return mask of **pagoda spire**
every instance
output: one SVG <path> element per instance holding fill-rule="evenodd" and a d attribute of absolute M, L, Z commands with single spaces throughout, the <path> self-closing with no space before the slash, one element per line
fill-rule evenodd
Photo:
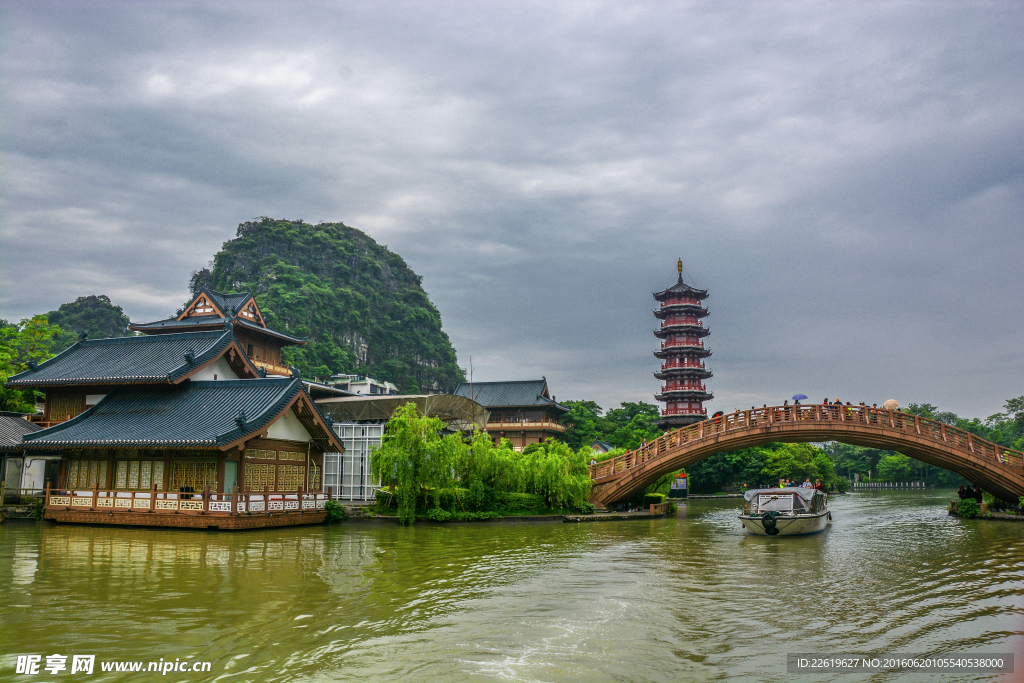
<path fill-rule="evenodd" d="M 655 356 L 662 361 L 660 372 L 655 372 L 655 377 L 664 382 L 660 393 L 655 395 L 656 400 L 664 404 L 658 424 L 661 429 L 670 429 L 685 426 L 706 419 L 706 409 L 702 404 L 713 399 L 702 380 L 710 378 L 713 374 L 706 368 L 705 359 L 712 354 L 703 341 L 710 331 L 702 322 L 709 312 L 702 303 L 708 296 L 708 292 L 685 284 L 682 275 L 683 266 L 681 256 L 677 261 L 677 284 L 653 295 L 660 308 L 653 313 L 660 322 L 660 328 L 653 332 L 660 341 L 660 349 L 655 351 Z"/>

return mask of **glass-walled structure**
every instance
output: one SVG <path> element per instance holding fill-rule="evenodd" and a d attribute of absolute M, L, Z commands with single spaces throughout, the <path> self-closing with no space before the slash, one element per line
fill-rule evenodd
<path fill-rule="evenodd" d="M 385 425 L 381 423 L 334 423 L 333 428 L 345 449 L 345 454 L 333 453 L 325 453 L 324 468 L 324 491 L 329 490 L 334 497 L 341 500 L 364 501 L 373 500 L 378 484 L 370 479 L 370 452 L 380 445 Z"/>

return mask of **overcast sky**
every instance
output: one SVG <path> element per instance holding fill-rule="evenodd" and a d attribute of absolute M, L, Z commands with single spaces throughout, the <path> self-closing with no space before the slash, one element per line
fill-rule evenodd
<path fill-rule="evenodd" d="M 683 257 L 688 282 L 709 290 L 712 411 L 779 403 L 797 392 L 855 402 L 930 402 L 964 415 L 986 417 L 1024 390 L 1024 5 L 1018 2 L 483 2 L 0 2 L 2 34 L 0 317 L 16 320 L 89 294 L 106 294 L 138 322 L 167 317 L 185 300 L 190 272 L 205 265 L 241 222 L 259 216 L 347 223 L 397 252 L 421 275 L 465 368 L 472 357 L 476 381 L 545 377 L 558 399 L 593 399 L 607 409 L 625 401 L 654 401 L 653 293 L 674 283 L 676 257 Z"/>

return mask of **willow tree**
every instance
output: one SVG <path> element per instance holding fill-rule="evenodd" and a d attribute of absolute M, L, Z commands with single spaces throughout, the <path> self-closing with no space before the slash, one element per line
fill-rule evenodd
<path fill-rule="evenodd" d="M 458 435 L 440 436 L 444 423 L 438 418 L 419 416 L 414 403 L 409 403 L 397 409 L 388 423 L 380 446 L 371 455 L 371 474 L 384 486 L 394 487 L 397 501 L 399 523 L 414 524 L 418 501 L 425 500 L 429 492 L 453 487 L 456 468 L 464 460 L 466 447 Z"/>
<path fill-rule="evenodd" d="M 524 453 L 522 459 L 526 480 L 526 490 L 543 496 L 551 508 L 576 507 L 588 501 L 592 483 L 587 459 L 590 449 L 584 447 L 575 452 L 566 444 L 555 441 L 548 441 L 541 447 L 529 453 Z"/>

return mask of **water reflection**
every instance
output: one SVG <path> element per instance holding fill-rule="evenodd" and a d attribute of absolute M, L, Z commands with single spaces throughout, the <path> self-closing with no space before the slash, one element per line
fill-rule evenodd
<path fill-rule="evenodd" d="M 425 680 L 699 680 L 728 677 L 784 682 L 786 651 L 852 652 L 1024 651 L 1024 525 L 958 520 L 945 515 L 946 493 L 914 491 L 849 495 L 831 501 L 835 522 L 828 531 L 805 538 L 744 537 L 736 520 L 739 502 L 691 501 L 680 518 L 621 524 L 531 524 L 398 527 L 359 525 L 230 533 L 17 524 L 0 525 L 0 577 L 5 605 L 22 605 L 0 626 L 5 667 L 14 653 L 84 652 L 106 659 L 192 658 L 215 663 L 210 680 L 242 681 Z"/>

